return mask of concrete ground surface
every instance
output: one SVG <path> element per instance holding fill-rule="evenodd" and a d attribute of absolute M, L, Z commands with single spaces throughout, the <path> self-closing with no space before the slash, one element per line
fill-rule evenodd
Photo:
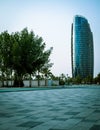
<path fill-rule="evenodd" d="M 15 90 L 9 88 L 10 92 L 6 91 L 0 91 L 0 130 L 100 130 L 100 86 L 93 86 L 93 85 L 89 87 L 87 86 L 83 87 L 73 87 L 57 89 L 37 90 L 34 91 L 34 89 L 30 91 L 26 90 L 27 91 L 13 91 Z"/>

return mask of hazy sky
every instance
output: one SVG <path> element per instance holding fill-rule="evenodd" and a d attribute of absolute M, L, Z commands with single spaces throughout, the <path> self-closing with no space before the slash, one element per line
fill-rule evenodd
<path fill-rule="evenodd" d="M 87 18 L 91 28 L 92 33 L 93 31 L 94 47 L 94 75 L 96 76 L 100 71 L 100 13 L 100 0 L 0 0 L 0 32 L 6 31 L 7 29 L 9 33 L 17 31 L 21 31 L 22 29 L 26 27 L 30 30 L 33 30 L 36 35 L 42 36 L 46 44 L 47 49 L 51 47 L 53 47 L 53 51 L 50 57 L 52 63 L 54 63 L 52 70 L 53 74 L 58 75 L 62 73 L 71 75 L 71 24 L 73 21 L 73 16 L 77 14 L 85 16 Z"/>

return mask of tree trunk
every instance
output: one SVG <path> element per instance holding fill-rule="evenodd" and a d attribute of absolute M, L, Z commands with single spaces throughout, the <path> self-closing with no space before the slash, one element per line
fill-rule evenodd
<path fill-rule="evenodd" d="M 8 87 L 8 77 L 6 77 L 6 87 Z"/>
<path fill-rule="evenodd" d="M 8 76 L 6 72 L 6 87 L 8 87 Z"/>
<path fill-rule="evenodd" d="M 12 68 L 11 70 L 11 88 L 13 85 L 13 79 L 12 72 Z"/>
<path fill-rule="evenodd" d="M 4 75 L 2 71 L 2 87 L 4 87 Z"/>
<path fill-rule="evenodd" d="M 38 77 L 38 88 L 40 85 L 40 81 Z"/>
<path fill-rule="evenodd" d="M 39 71 L 38 72 L 38 79 L 37 77 L 38 81 L 38 88 L 40 86 L 40 82 Z"/>
<path fill-rule="evenodd" d="M 22 78 L 22 75 L 20 74 L 15 74 L 14 87 L 23 87 L 24 85 Z"/>
<path fill-rule="evenodd" d="M 29 83 L 29 87 L 32 87 L 31 77 L 31 73 L 30 75 Z"/>
<path fill-rule="evenodd" d="M 47 80 L 48 81 L 46 77 L 45 80 L 45 86 L 48 86 Z"/>

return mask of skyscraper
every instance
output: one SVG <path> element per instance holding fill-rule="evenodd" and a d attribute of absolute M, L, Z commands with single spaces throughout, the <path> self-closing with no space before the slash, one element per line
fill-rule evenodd
<path fill-rule="evenodd" d="M 74 78 L 78 76 L 82 77 L 80 78 L 85 78 L 89 76 L 91 76 L 93 78 L 94 63 L 94 59 L 93 42 L 93 38 L 89 23 L 88 22 L 86 18 L 82 16 L 78 15 L 77 14 L 74 18 L 74 20 L 72 24 L 71 31 L 71 54 L 72 70 L 72 77 Z"/>

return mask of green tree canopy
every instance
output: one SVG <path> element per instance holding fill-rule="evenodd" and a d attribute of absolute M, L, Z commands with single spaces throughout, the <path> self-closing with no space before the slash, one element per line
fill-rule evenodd
<path fill-rule="evenodd" d="M 94 83 L 99 84 L 100 84 L 100 72 L 94 79 Z"/>
<path fill-rule="evenodd" d="M 15 76 L 15 86 L 23 86 L 22 81 L 23 76 L 26 74 L 31 74 L 36 72 L 36 71 L 41 69 L 45 64 L 46 63 L 50 61 L 49 59 L 50 53 L 51 55 L 52 48 L 45 50 L 46 45 L 45 44 L 43 41 L 42 37 L 36 36 L 35 35 L 33 31 L 31 31 L 29 32 L 27 28 L 24 28 L 21 32 L 17 32 L 10 34 L 6 31 L 0 34 L 0 47 L 1 45 L 0 52 L 0 72 L 1 70 L 4 74 L 5 72 L 5 71 L 9 70 L 13 71 L 13 72 Z"/>

